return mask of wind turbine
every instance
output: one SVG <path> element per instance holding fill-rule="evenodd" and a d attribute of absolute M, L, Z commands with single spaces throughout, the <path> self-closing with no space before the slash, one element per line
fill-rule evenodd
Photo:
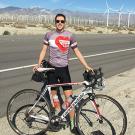
<path fill-rule="evenodd" d="M 128 11 L 128 29 L 130 25 L 130 18 L 132 14 L 135 14 L 135 12 L 131 11 Z"/>
<path fill-rule="evenodd" d="M 111 8 L 109 6 L 107 0 L 106 0 L 106 4 L 107 8 L 104 14 L 106 14 L 107 11 L 107 19 L 106 22 L 107 20 L 106 24 L 108 28 L 109 24 L 109 17 Z"/>
<path fill-rule="evenodd" d="M 104 14 L 107 13 L 107 23 L 106 23 L 108 28 L 109 24 L 110 14 L 110 11 L 115 11 L 115 12 L 119 10 L 115 10 L 109 7 L 108 2 L 107 0 L 106 0 L 106 4 L 107 8 Z"/>
<path fill-rule="evenodd" d="M 124 6 L 122 5 L 120 9 L 118 11 L 119 16 L 118 21 L 118 27 L 120 27 L 122 14 L 122 10 Z"/>
<path fill-rule="evenodd" d="M 131 12 L 128 12 L 128 29 L 130 25 L 130 20 Z"/>
<path fill-rule="evenodd" d="M 121 24 L 121 20 L 122 14 L 123 13 L 125 12 L 122 12 L 122 8 L 123 10 L 124 5 L 122 5 L 119 10 L 110 9 L 113 11 L 117 13 L 118 13 L 118 26 L 119 28 Z"/>

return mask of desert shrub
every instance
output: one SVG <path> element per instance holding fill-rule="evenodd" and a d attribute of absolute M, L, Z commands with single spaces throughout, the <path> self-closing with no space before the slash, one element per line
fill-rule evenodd
<path fill-rule="evenodd" d="M 122 27 L 118 27 L 118 30 L 126 30 L 126 27 L 120 26 Z"/>
<path fill-rule="evenodd" d="M 134 31 L 135 29 L 135 28 L 131 28 L 133 27 L 127 29 L 130 31 Z"/>
<path fill-rule="evenodd" d="M 48 28 L 49 30 L 54 31 L 55 29 L 55 27 L 52 27 Z"/>
<path fill-rule="evenodd" d="M 50 30 L 53 30 L 54 28 L 54 26 L 50 24 L 43 24 L 43 26 L 41 27 L 46 28 Z"/>
<path fill-rule="evenodd" d="M 99 31 L 96 33 L 102 34 L 103 32 L 104 31 Z"/>
<path fill-rule="evenodd" d="M 135 34 L 133 32 L 129 31 L 128 34 Z"/>
<path fill-rule="evenodd" d="M 43 29 L 44 28 L 47 28 L 47 25 L 46 24 L 42 24 Z"/>
<path fill-rule="evenodd" d="M 36 25 L 34 24 L 28 24 L 27 27 L 36 27 Z"/>
<path fill-rule="evenodd" d="M 76 29 L 79 27 L 75 25 L 74 26 L 73 24 L 73 28 Z"/>
<path fill-rule="evenodd" d="M 119 31 L 118 27 L 114 27 L 112 30 L 112 32 L 119 32 Z"/>
<path fill-rule="evenodd" d="M 8 31 L 4 31 L 3 34 L 4 35 L 10 35 L 12 34 Z"/>
<path fill-rule="evenodd" d="M 16 28 L 25 29 L 26 28 L 25 24 L 14 24 L 15 29 Z"/>
<path fill-rule="evenodd" d="M 75 26 L 74 29 L 77 31 L 85 31 L 85 28 L 83 27 L 79 27 Z"/>
<path fill-rule="evenodd" d="M 50 25 L 47 27 L 47 29 L 52 30 L 56 29 L 55 28 L 54 26 Z"/>
<path fill-rule="evenodd" d="M 93 25 L 89 26 L 89 27 L 91 30 L 96 28 L 94 27 L 96 26 L 91 26 Z"/>
<path fill-rule="evenodd" d="M 123 30 L 127 30 L 127 27 L 125 26 L 122 27 Z"/>
<path fill-rule="evenodd" d="M 11 25 L 11 22 L 2 22 L 2 24 L 7 25 Z"/>
<path fill-rule="evenodd" d="M 69 27 L 73 27 L 73 25 L 68 24 L 65 26 Z"/>
<path fill-rule="evenodd" d="M 109 26 L 106 28 L 110 29 L 114 29 L 114 27 L 113 26 Z"/>
<path fill-rule="evenodd" d="M 85 30 L 87 31 L 91 31 L 91 27 L 86 27 Z"/>

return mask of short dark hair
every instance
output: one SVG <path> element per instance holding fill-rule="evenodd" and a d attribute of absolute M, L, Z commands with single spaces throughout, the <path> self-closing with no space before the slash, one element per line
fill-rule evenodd
<path fill-rule="evenodd" d="M 58 14 L 55 16 L 55 20 L 56 22 L 56 18 L 60 16 L 61 16 L 65 19 L 63 20 L 66 21 L 66 16 L 63 14 Z"/>

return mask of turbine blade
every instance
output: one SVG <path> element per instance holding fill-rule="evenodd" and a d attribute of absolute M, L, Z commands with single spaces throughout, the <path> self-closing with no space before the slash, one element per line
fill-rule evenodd
<path fill-rule="evenodd" d="M 108 10 L 109 8 L 108 1 L 106 0 L 106 4 Z"/>
<path fill-rule="evenodd" d="M 106 9 L 103 15 L 105 15 L 106 14 L 108 10 Z"/>

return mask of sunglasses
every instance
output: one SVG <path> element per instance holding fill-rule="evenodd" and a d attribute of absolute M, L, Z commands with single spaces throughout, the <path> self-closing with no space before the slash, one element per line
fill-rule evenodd
<path fill-rule="evenodd" d="M 63 20 L 57 20 L 54 22 L 58 23 L 62 22 L 60 23 L 65 23 L 65 21 Z"/>

